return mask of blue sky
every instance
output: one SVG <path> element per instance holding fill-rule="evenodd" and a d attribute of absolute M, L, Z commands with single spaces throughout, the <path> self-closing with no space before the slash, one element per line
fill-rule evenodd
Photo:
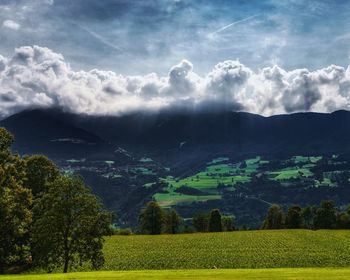
<path fill-rule="evenodd" d="M 225 0 L 208 1 L 202 0 L 102 0 L 0 0 L 0 19 L 3 23 L 0 29 L 0 53 L 9 56 L 13 53 L 14 48 L 25 45 L 37 45 L 44 46 L 64 55 L 74 70 L 104 69 L 130 75 L 151 73 L 166 74 L 171 66 L 186 58 L 195 65 L 195 71 L 201 74 L 209 72 L 217 62 L 232 59 L 238 59 L 253 70 L 277 64 L 286 69 L 305 68 L 314 69 L 333 64 L 345 66 L 349 64 L 350 50 L 350 1 L 279 0 Z"/>

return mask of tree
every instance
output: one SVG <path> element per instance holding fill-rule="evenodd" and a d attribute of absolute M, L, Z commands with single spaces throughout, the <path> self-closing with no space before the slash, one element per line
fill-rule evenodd
<path fill-rule="evenodd" d="M 346 206 L 346 210 L 345 212 L 341 212 L 336 214 L 336 220 L 337 228 L 340 229 L 350 229 L 350 205 L 348 205 Z"/>
<path fill-rule="evenodd" d="M 319 208 L 316 211 L 316 213 L 314 223 L 316 229 L 331 229 L 336 227 L 336 211 L 334 202 L 330 200 L 326 200 L 328 201 L 322 201 Z"/>
<path fill-rule="evenodd" d="M 204 232 L 208 231 L 209 215 L 209 213 L 197 213 L 192 219 L 192 223 L 197 232 Z"/>
<path fill-rule="evenodd" d="M 4 273 L 4 268 L 14 262 L 18 262 L 23 261 L 29 251 L 27 250 L 29 242 L 29 230 L 32 219 L 32 214 L 30 210 L 32 202 L 32 196 L 30 190 L 23 187 L 25 163 L 18 155 L 11 154 L 10 147 L 15 138 L 4 128 L 0 128 L 0 273 Z"/>
<path fill-rule="evenodd" d="M 350 215 L 346 212 L 336 213 L 336 228 L 341 229 L 349 229 L 350 227 Z"/>
<path fill-rule="evenodd" d="M 171 210 L 165 213 L 165 222 L 166 232 L 171 234 L 175 234 L 177 233 L 182 222 L 182 220 L 181 218 L 175 209 L 171 209 Z"/>
<path fill-rule="evenodd" d="M 263 224 L 262 228 L 265 229 L 280 229 L 284 227 L 284 215 L 282 210 L 280 206 L 276 204 L 273 204 L 268 210 L 268 212 Z"/>
<path fill-rule="evenodd" d="M 81 178 L 77 176 L 70 177 L 64 176 L 60 176 L 48 186 L 48 190 L 37 200 L 33 210 L 35 218 L 32 229 L 32 244 L 33 260 L 34 264 L 50 271 L 55 268 L 62 267 L 65 274 L 70 267 L 90 261 L 93 269 L 97 269 L 103 265 L 104 259 L 102 251 L 103 241 L 103 236 L 111 234 L 111 226 L 112 215 L 103 210 L 100 202 L 90 191 L 84 184 Z"/>
<path fill-rule="evenodd" d="M 159 206 L 157 202 L 153 201 L 152 201 L 147 204 L 146 208 L 141 211 L 139 218 L 139 223 L 140 229 L 142 233 L 155 235 L 156 234 L 161 234 L 164 222 L 164 213 L 160 206 Z"/>
<path fill-rule="evenodd" d="M 289 207 L 285 220 L 285 227 L 291 229 L 297 229 L 302 228 L 303 224 L 303 221 L 301 213 L 302 211 L 301 207 L 297 205 L 295 205 L 290 207 Z"/>
<path fill-rule="evenodd" d="M 4 128 L 0 127 L 0 149 L 1 153 L 10 153 L 10 148 L 14 141 L 14 136 Z"/>
<path fill-rule="evenodd" d="M 314 206 L 308 206 L 304 208 L 303 208 L 301 212 L 301 215 L 303 220 L 303 224 L 305 228 L 310 229 L 314 229 L 314 220 L 316 211 L 316 207 Z"/>
<path fill-rule="evenodd" d="M 25 157 L 26 167 L 26 175 L 27 179 L 25 183 L 25 186 L 32 191 L 33 196 L 37 196 L 45 191 L 48 183 L 52 183 L 59 175 L 59 171 L 55 164 L 46 157 L 42 155 L 35 155 L 31 156 Z"/>
<path fill-rule="evenodd" d="M 219 209 L 213 209 L 210 214 L 208 226 L 208 231 L 211 232 L 220 232 L 222 231 L 222 227 L 221 214 Z"/>
<path fill-rule="evenodd" d="M 223 231 L 233 231 L 234 229 L 234 221 L 232 216 L 222 216 L 222 225 Z"/>

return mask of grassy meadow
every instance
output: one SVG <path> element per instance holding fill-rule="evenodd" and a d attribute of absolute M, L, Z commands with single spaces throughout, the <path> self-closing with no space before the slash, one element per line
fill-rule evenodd
<path fill-rule="evenodd" d="M 320 230 L 316 231 L 304 230 L 262 230 L 260 231 L 241 231 L 217 233 L 207 233 L 148 236 L 143 235 L 123 236 L 114 236 L 107 238 L 104 249 L 106 262 L 102 270 L 128 270 L 151 269 L 209 269 L 213 267 L 229 269 L 230 268 L 273 268 L 296 267 L 345 267 L 350 266 L 350 230 Z"/>
<path fill-rule="evenodd" d="M 297 269 L 286 268 L 282 269 L 253 269 L 219 270 L 160 270 L 126 271 L 119 271 L 87 272 L 60 274 L 27 275 L 11 276 L 0 276 L 0 280 L 83 280 L 87 279 L 110 280 L 157 280 L 161 279 L 184 280 L 196 279 L 207 280 L 224 280 L 228 279 L 233 280 L 248 280 L 252 279 L 269 280 L 277 279 L 302 280 L 317 280 L 321 279 L 344 280 L 350 278 L 350 269 L 343 269 L 307 268 Z"/>
<path fill-rule="evenodd" d="M 84 267 L 82 271 L 66 274 L 30 274 L 11 276 L 0 276 L 0 280 L 9 280 L 26 279 L 30 280 L 65 279 L 181 279 L 350 279 L 350 230 L 320 230 L 316 231 L 304 230 L 262 230 L 260 231 L 242 231 L 215 233 L 207 233 L 168 235 L 144 235 L 116 236 L 108 237 L 104 246 L 104 252 L 106 260 L 104 267 L 98 272 L 88 272 L 88 267 Z"/>

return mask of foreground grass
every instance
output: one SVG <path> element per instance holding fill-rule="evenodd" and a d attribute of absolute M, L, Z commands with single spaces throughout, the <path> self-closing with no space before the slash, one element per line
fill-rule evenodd
<path fill-rule="evenodd" d="M 155 270 L 151 271 L 147 271 L 99 272 L 93 272 L 61 274 L 32 275 L 0 276 L 0 280 L 62 280 L 60 279 L 70 280 L 97 279 L 95 280 L 112 279 L 121 280 L 125 279 L 130 280 L 158 280 L 165 279 L 180 280 L 199 279 L 203 280 L 240 279 L 258 279 L 262 280 L 285 279 L 295 280 L 300 279 L 309 280 L 328 279 L 337 280 L 350 279 L 350 269 L 335 269 L 315 268 L 293 269 L 248 269 L 226 270 L 179 270 L 159 271 Z"/>
<path fill-rule="evenodd" d="M 150 269 L 209 269 L 215 266 L 219 268 L 274 268 L 297 267 L 350 267 L 350 230 L 321 230 L 317 231 L 301 230 L 264 230 L 259 231 L 248 231 L 216 233 L 148 236 L 139 235 L 131 236 L 114 236 L 107 238 L 104 248 L 106 262 L 102 270 L 127 270 Z"/>

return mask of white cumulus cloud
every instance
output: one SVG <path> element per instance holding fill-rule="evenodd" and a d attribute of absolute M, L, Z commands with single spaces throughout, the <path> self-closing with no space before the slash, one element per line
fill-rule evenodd
<path fill-rule="evenodd" d="M 191 62 L 184 60 L 170 68 L 168 75 L 162 76 L 152 73 L 142 76 L 126 76 L 110 71 L 104 71 L 96 69 L 89 71 L 73 71 L 62 55 L 47 48 L 36 46 L 25 46 L 15 49 L 15 54 L 11 58 L 0 57 L 0 113 L 4 117 L 24 109 L 33 108 L 57 107 L 70 112 L 98 115 L 118 115 L 128 112 L 142 110 L 159 110 L 159 109 L 185 106 L 189 108 L 228 108 L 265 115 L 285 113 L 314 111 L 321 112 L 329 112 L 340 109 L 350 109 L 350 69 L 334 65 L 313 71 L 306 69 L 298 69 L 287 71 L 277 66 L 269 67 L 255 71 L 236 60 L 220 61 L 207 75 L 201 76 L 195 73 L 195 69 Z"/>
<path fill-rule="evenodd" d="M 12 30 L 16 30 L 20 29 L 21 25 L 18 23 L 12 20 L 4 20 L 2 26 L 4 27 Z"/>

